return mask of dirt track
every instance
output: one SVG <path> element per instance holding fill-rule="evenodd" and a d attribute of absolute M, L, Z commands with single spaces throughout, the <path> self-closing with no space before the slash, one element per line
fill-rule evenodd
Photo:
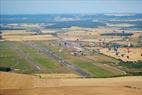
<path fill-rule="evenodd" d="M 109 78 L 102 79 L 104 78 L 100 78 L 92 79 L 94 78 L 88 79 L 83 78 L 65 79 L 40 79 L 39 77 L 35 76 L 26 75 L 9 73 L 2 73 L 1 71 L 0 76 L 0 95 L 57 95 L 55 94 L 60 95 L 141 95 L 142 93 L 142 79 L 141 75 L 140 77 L 135 76 L 134 78 L 133 76 L 127 77 Z"/>

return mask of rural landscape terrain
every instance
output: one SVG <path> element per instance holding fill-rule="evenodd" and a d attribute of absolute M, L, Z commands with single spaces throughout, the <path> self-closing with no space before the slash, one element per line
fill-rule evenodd
<path fill-rule="evenodd" d="M 69 15 L 64 14 L 62 15 L 1 15 L 0 32 L 0 95 L 56 95 L 54 94 L 63 95 L 129 95 L 142 95 L 142 28 L 142 14 L 107 14 L 85 15 L 77 15 L 79 14 Z"/>
<path fill-rule="evenodd" d="M 0 95 L 142 95 L 142 0 L 0 0 Z"/>

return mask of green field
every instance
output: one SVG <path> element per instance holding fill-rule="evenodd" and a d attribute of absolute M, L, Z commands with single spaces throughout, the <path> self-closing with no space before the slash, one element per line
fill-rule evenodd
<path fill-rule="evenodd" d="M 48 73 L 62 73 L 71 72 L 69 70 L 65 68 L 60 66 L 54 59 L 52 59 L 45 55 L 39 52 L 39 51 L 32 48 L 31 47 L 20 43 L 20 44 L 17 45 L 18 47 L 26 53 L 30 55 L 28 56 L 31 56 L 34 61 L 44 67 L 46 68 L 44 69 L 46 69 Z"/>
<path fill-rule="evenodd" d="M 9 67 L 13 69 L 19 69 L 21 70 L 16 72 L 29 73 L 33 72 L 32 69 L 27 62 L 27 61 L 19 56 L 18 55 L 15 51 L 13 51 L 9 45 L 9 43 L 12 43 L 10 42 L 0 42 L 0 66 L 3 67 Z"/>
<path fill-rule="evenodd" d="M 8 67 L 12 69 L 12 72 L 27 73 L 78 73 L 62 65 L 60 65 L 58 60 L 54 60 L 54 58 L 48 56 L 48 54 L 41 52 L 37 49 L 32 47 L 26 42 L 12 42 L 2 41 L 4 42 L 0 42 L 0 67 Z M 97 55 L 98 56 L 102 57 L 104 56 L 104 59 L 100 61 L 93 60 L 88 58 L 84 56 L 73 56 L 71 53 L 71 52 L 70 48 L 66 48 L 61 45 L 59 45 L 58 41 L 32 41 L 33 44 L 37 45 L 42 49 L 47 49 L 51 51 L 62 58 L 63 59 L 78 67 L 91 75 L 91 77 L 106 77 L 119 76 L 124 75 L 125 70 L 127 72 L 133 73 L 130 71 L 138 71 L 134 69 L 133 66 L 140 67 L 138 66 L 142 64 L 134 65 L 134 66 L 130 64 L 114 64 L 115 61 L 119 62 L 119 60 L 114 59 L 107 56 L 102 55 L 103 54 Z M 35 66 L 34 68 L 33 64 L 41 67 L 41 70 L 39 71 L 35 71 Z M 96 56 L 95 54 L 91 55 L 94 56 Z M 64 49 L 61 51 L 59 50 Z M 32 61 L 32 65 L 31 63 Z"/>
<path fill-rule="evenodd" d="M 37 64 L 41 65 L 44 69 L 45 67 L 45 72 L 48 73 L 70 73 L 71 71 L 66 68 L 59 65 L 55 60 L 51 59 L 47 56 L 44 55 L 40 53 L 36 50 L 32 48 L 29 46 L 27 46 L 20 42 L 0 42 L 0 66 L 3 67 L 11 67 L 9 68 L 19 69 L 19 72 L 24 73 L 32 73 L 36 72 L 32 69 L 32 67 L 29 63 L 28 59 L 22 57 L 26 55 L 23 55 L 26 54 L 30 57 L 31 57 L 32 61 L 34 61 L 36 65 Z M 20 55 L 20 51 L 19 53 L 12 49 L 15 47 L 11 46 L 10 48 L 11 43 L 19 49 L 25 54 L 21 54 Z"/>
<path fill-rule="evenodd" d="M 92 77 L 104 77 L 117 76 L 122 75 L 122 72 L 117 70 L 113 70 L 113 73 L 110 69 L 109 71 L 108 68 L 101 68 L 101 65 L 100 67 L 96 65 L 92 64 L 97 62 L 94 62 L 96 61 L 90 60 L 88 59 L 82 56 L 83 57 L 72 56 L 70 51 L 69 49 L 65 49 L 61 52 L 58 51 L 62 48 L 62 47 L 58 45 L 59 44 L 55 41 L 45 42 L 41 41 L 43 42 L 34 42 L 37 44 L 41 46 L 41 47 L 48 48 L 53 51 L 64 59 L 79 67 L 85 71 L 91 74 Z M 104 62 L 102 63 L 96 63 L 99 64 L 103 64 Z"/>

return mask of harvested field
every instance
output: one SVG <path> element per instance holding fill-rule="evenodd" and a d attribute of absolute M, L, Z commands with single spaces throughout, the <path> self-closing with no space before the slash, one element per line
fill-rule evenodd
<path fill-rule="evenodd" d="M 29 41 L 33 40 L 31 41 L 36 40 L 54 40 L 58 38 L 56 38 L 51 35 L 25 35 L 27 36 L 19 35 L 11 35 L 13 36 L 7 35 L 9 36 L 3 36 L 3 39 L 7 41 Z"/>
<path fill-rule="evenodd" d="M 107 48 L 103 48 L 99 50 L 101 51 L 100 52 L 108 56 L 114 57 L 114 58 L 123 60 L 124 61 L 135 61 L 142 60 L 142 48 L 128 48 L 130 49 L 124 48 L 119 48 L 117 52 L 120 54 L 116 55 L 116 52 L 113 50 L 108 50 Z"/>
<path fill-rule="evenodd" d="M 105 42 L 107 42 L 121 40 L 121 37 L 106 37 L 99 35 L 102 33 L 106 33 L 108 30 L 109 32 L 114 30 L 110 29 L 105 28 L 107 29 L 99 28 L 101 29 L 97 28 L 99 29 L 88 29 L 88 31 L 83 29 L 78 29 L 80 30 L 76 29 L 75 30 L 73 29 L 72 31 L 72 29 L 68 32 L 63 33 L 59 35 L 58 36 L 63 39 L 66 40 L 73 41 L 77 40 L 81 41 L 94 42 L 100 42 L 100 40 L 105 39 Z"/>
<path fill-rule="evenodd" d="M 8 36 L 13 35 L 33 35 L 35 33 L 31 32 L 27 32 L 24 30 L 2 30 L 3 34 L 2 32 L 3 36 L 7 36 L 10 35 Z"/>
<path fill-rule="evenodd" d="M 30 75 L 26 75 L 10 73 L 5 73 L 1 72 L 0 75 L 0 94 L 3 95 L 44 95 L 56 95 L 54 94 L 63 95 L 115 95 L 141 95 L 142 93 L 142 77 L 135 76 L 131 77 L 132 76 L 128 77 L 108 78 L 103 78 L 105 79 L 100 78 L 94 79 L 96 78 L 84 79 L 86 78 L 77 79 L 79 78 L 67 79 L 47 79 L 41 78 L 34 76 Z M 119 91 L 118 89 L 119 87 Z"/>
<path fill-rule="evenodd" d="M 76 74 L 71 73 L 65 74 L 66 73 L 60 74 L 52 73 L 54 74 L 34 74 L 36 75 L 42 77 L 40 78 L 49 79 L 58 79 L 71 78 L 80 78 L 82 77 Z"/>
<path fill-rule="evenodd" d="M 37 35 L 33 32 L 27 32 L 24 30 L 6 30 L 1 32 L 3 32 L 3 36 L 2 34 L 4 40 L 9 41 L 24 41 L 39 40 L 54 40 L 58 38 L 54 37 L 51 35 L 45 34 L 47 35 Z"/>

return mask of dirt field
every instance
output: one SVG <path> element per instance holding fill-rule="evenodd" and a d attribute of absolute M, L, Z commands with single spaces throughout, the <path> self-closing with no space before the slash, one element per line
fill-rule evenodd
<path fill-rule="evenodd" d="M 70 78 L 80 78 L 82 77 L 76 74 L 71 73 L 65 74 L 66 73 L 60 74 L 52 73 L 54 74 L 34 74 L 36 75 L 42 77 L 40 78 L 49 79 L 57 79 Z"/>
<path fill-rule="evenodd" d="M 20 37 L 20 35 L 18 36 L 14 35 L 16 36 L 3 36 L 4 40 L 9 41 L 26 41 L 33 40 L 31 41 L 38 40 L 52 40 L 57 39 L 51 35 L 32 35 L 28 36 L 30 35 L 25 36 L 21 35 Z"/>
<path fill-rule="evenodd" d="M 7 31 L 3 31 L 3 36 L 2 36 L 4 40 L 9 41 L 29 41 L 33 40 L 31 41 L 38 40 L 54 40 L 58 38 L 54 37 L 51 35 L 45 34 L 47 35 L 37 35 L 31 32 L 27 32 L 24 30 L 16 30 L 12 31 L 14 30 L 11 30 Z"/>
<path fill-rule="evenodd" d="M 142 60 L 142 48 L 128 48 L 130 49 L 124 48 L 119 48 L 118 50 L 119 54 L 117 56 L 114 50 L 113 49 L 109 51 L 107 48 L 102 48 L 104 49 L 100 49 L 100 52 L 106 55 L 117 58 L 118 59 L 120 59 L 124 61 L 135 61 Z"/>
<path fill-rule="evenodd" d="M 100 42 L 100 40 L 104 40 L 105 38 L 105 42 L 116 41 L 117 40 L 121 40 L 121 37 L 113 37 L 113 40 L 112 37 L 106 37 L 99 35 L 102 33 L 111 32 L 115 31 L 113 32 L 117 31 L 117 32 L 121 30 L 119 30 L 115 28 L 116 29 L 110 28 L 102 28 L 92 29 L 94 28 L 90 29 L 92 28 L 85 30 L 87 29 L 82 28 L 78 28 L 74 27 L 76 28 L 71 28 L 67 29 L 69 30 L 69 32 L 63 33 L 59 35 L 59 37 L 65 40 L 67 40 L 74 41 L 78 39 L 80 41 L 96 42 Z"/>
<path fill-rule="evenodd" d="M 5 73 L 1 72 L 0 75 L 0 95 L 57 95 L 55 94 L 62 95 L 141 95 L 142 93 L 142 77 L 140 76 L 127 77 L 109 78 L 100 78 L 92 79 L 94 78 L 87 79 L 83 78 L 65 79 L 46 79 L 35 76 L 30 75 L 26 75 L 10 73 Z"/>

